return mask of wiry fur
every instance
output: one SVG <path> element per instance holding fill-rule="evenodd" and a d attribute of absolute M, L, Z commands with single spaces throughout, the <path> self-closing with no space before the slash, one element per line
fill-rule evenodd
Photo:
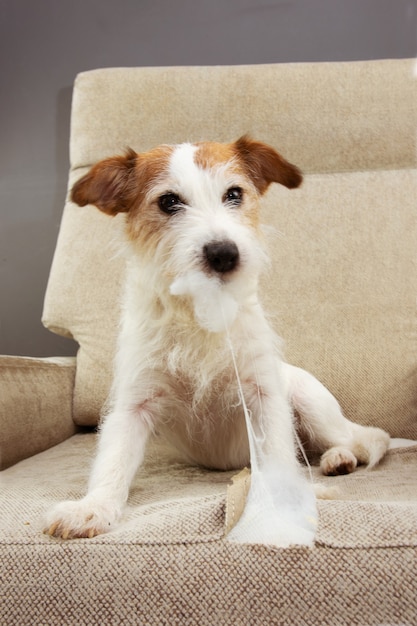
<path fill-rule="evenodd" d="M 231 144 L 202 143 L 194 145 L 162 146 L 146 154 L 129 153 L 100 162 L 74 186 L 71 198 L 81 206 L 91 203 L 110 215 L 125 211 L 129 255 L 121 325 L 109 411 L 102 423 L 97 456 L 92 471 L 87 495 L 80 501 L 60 503 L 48 514 L 46 528 L 51 535 L 63 537 L 90 537 L 110 529 L 120 517 L 135 471 L 143 459 L 147 438 L 156 429 L 164 434 L 193 462 L 219 469 L 239 468 L 249 463 L 248 439 L 229 342 L 233 347 L 245 403 L 251 415 L 254 432 L 259 440 L 266 467 L 274 459 L 291 472 L 297 472 L 298 462 L 294 436 L 293 409 L 299 414 L 301 431 L 323 455 L 322 468 L 325 474 L 353 471 L 357 463 L 376 464 L 386 451 L 389 437 L 383 431 L 353 424 L 344 417 L 335 398 L 313 376 L 280 360 L 279 343 L 267 320 L 257 297 L 258 277 L 267 260 L 259 221 L 259 199 L 272 181 L 296 188 L 301 182 L 301 173 L 270 147 L 244 137 Z M 213 243 L 239 250 L 231 268 L 218 267 L 207 251 Z M 176 202 L 171 213 L 162 200 L 166 196 Z M 220 263 L 226 260 L 223 248 Z"/>

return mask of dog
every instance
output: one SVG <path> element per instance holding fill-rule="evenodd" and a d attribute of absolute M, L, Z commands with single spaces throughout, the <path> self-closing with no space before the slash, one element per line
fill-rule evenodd
<path fill-rule="evenodd" d="M 176 446 L 191 463 L 220 470 L 240 469 L 250 463 L 249 444 L 242 403 L 246 405 L 264 459 L 279 459 L 282 467 L 296 471 L 299 466 L 295 429 L 295 413 L 299 435 L 321 454 L 321 469 L 326 476 L 352 472 L 358 464 L 377 465 L 389 446 L 389 435 L 381 429 L 358 425 L 345 418 L 335 397 L 311 374 L 287 363 L 280 357 L 280 341 L 268 322 L 258 297 L 258 279 L 268 260 L 260 218 L 260 199 L 272 182 L 296 189 L 302 182 L 302 172 L 270 146 L 245 136 L 232 143 L 203 142 L 194 144 L 163 145 L 143 154 L 130 150 L 99 162 L 72 187 L 71 200 L 80 206 L 91 204 L 110 216 L 124 212 L 127 247 L 127 275 L 109 411 L 101 422 L 97 454 L 92 468 L 87 494 L 81 500 L 58 503 L 47 515 L 45 532 L 60 538 L 90 538 L 113 529 L 120 519 L 134 475 L 142 462 L 149 436 L 157 430 Z"/>

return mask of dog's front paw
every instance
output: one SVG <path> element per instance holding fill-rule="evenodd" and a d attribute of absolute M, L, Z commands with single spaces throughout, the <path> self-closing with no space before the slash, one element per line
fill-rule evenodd
<path fill-rule="evenodd" d="M 44 532 L 52 536 L 64 539 L 79 538 L 91 538 L 95 536 L 109 531 L 120 517 L 121 512 L 119 507 L 113 503 L 108 501 L 99 500 L 90 496 L 88 496 L 78 501 L 65 501 L 57 504 L 48 512 L 46 516 Z"/>

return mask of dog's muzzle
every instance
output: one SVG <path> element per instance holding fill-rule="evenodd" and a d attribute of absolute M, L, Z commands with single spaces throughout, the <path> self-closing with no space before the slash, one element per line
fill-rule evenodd
<path fill-rule="evenodd" d="M 203 249 L 204 256 L 210 269 L 222 274 L 233 271 L 237 266 L 239 262 L 239 251 L 237 246 L 234 242 L 227 240 L 223 241 L 214 241 L 205 245 Z"/>

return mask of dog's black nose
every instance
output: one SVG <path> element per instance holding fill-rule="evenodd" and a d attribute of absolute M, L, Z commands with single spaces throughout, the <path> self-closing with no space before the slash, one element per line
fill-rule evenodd
<path fill-rule="evenodd" d="M 234 242 L 225 240 L 227 241 L 214 241 L 205 245 L 204 248 L 204 254 L 210 268 L 211 269 L 219 273 L 224 273 L 229 272 L 235 269 L 239 260 L 239 252 L 238 248 Z"/>

